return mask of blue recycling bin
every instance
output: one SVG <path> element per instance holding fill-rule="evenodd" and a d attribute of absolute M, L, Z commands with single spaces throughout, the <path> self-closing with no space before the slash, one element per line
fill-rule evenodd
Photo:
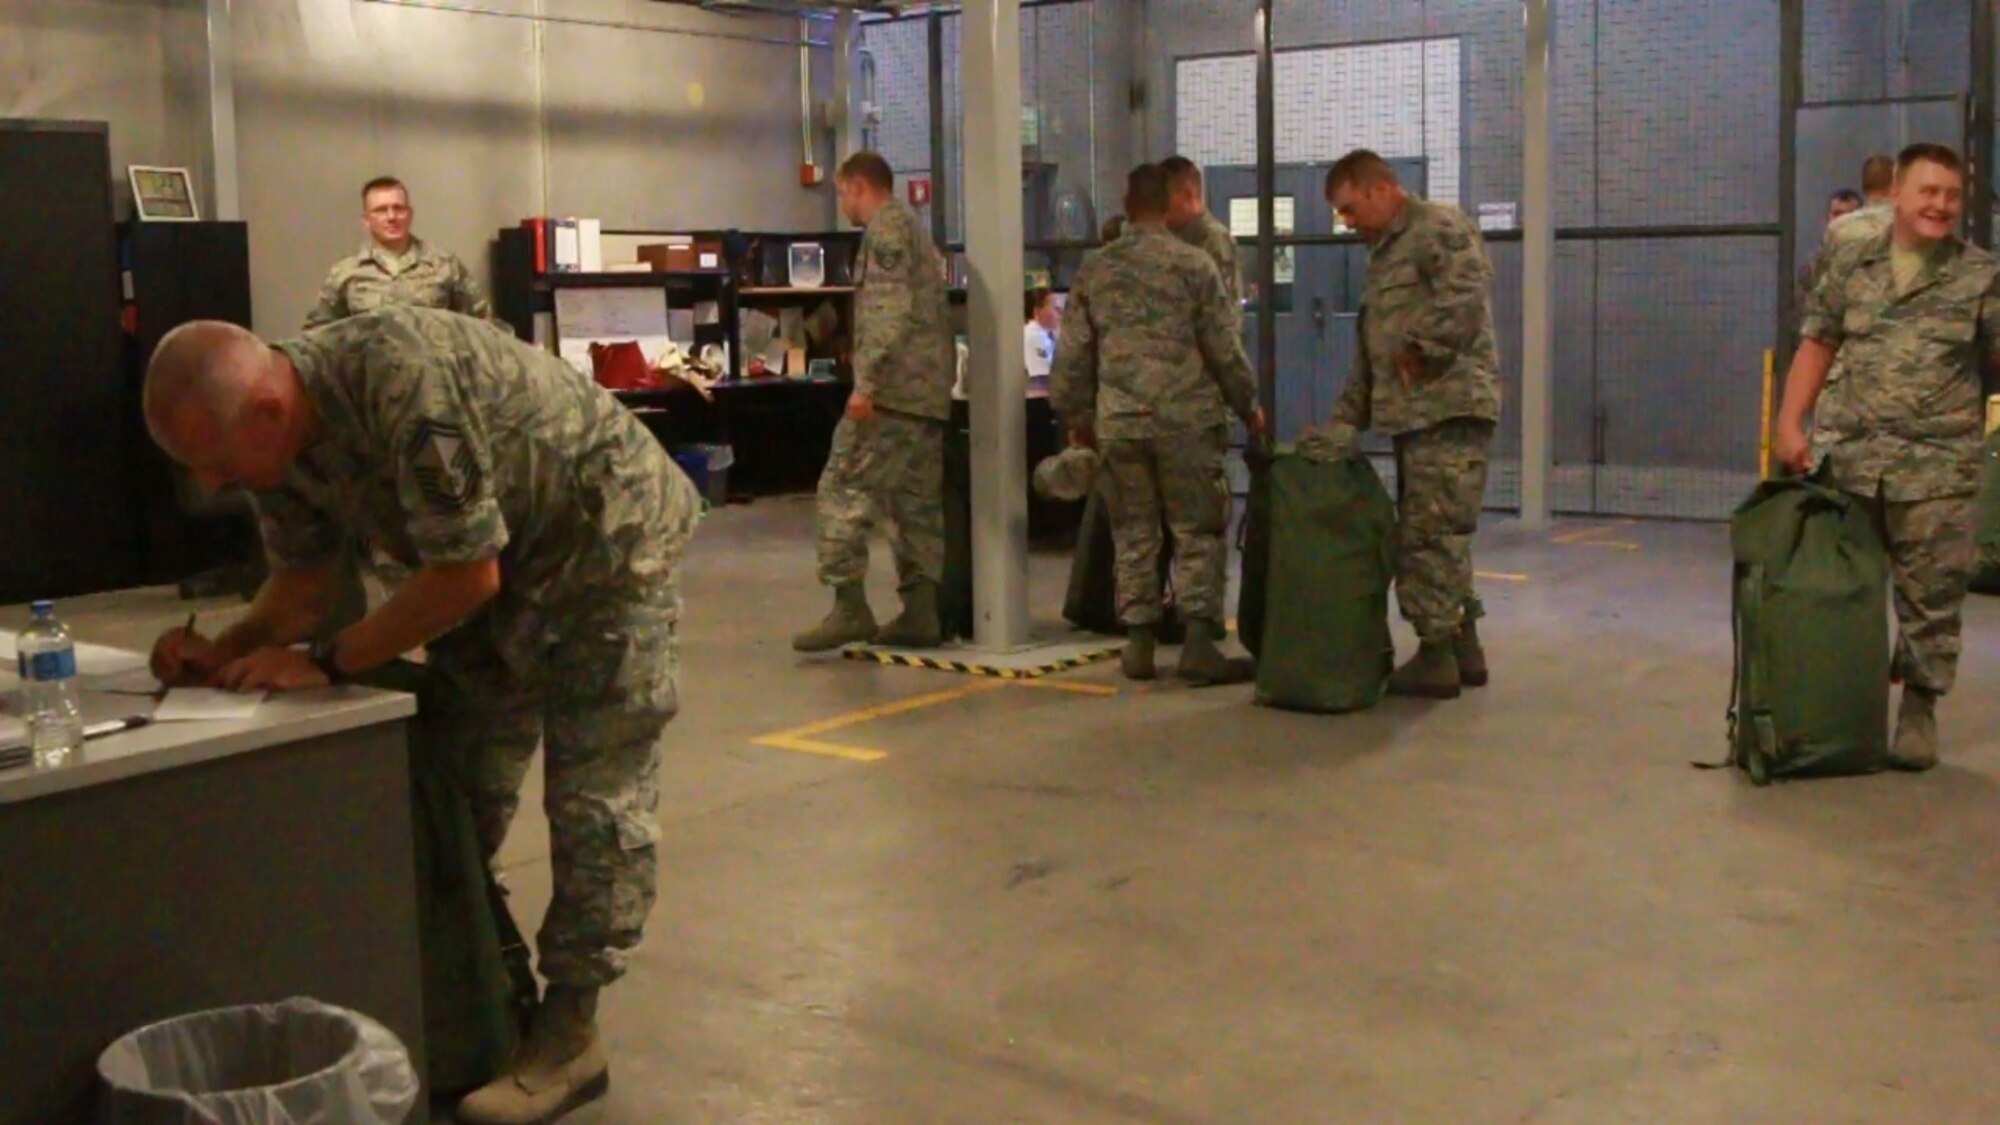
<path fill-rule="evenodd" d="M 708 493 L 709 465 L 709 455 L 706 449 L 697 447 L 689 449 L 674 451 L 671 455 L 674 461 L 690 479 L 699 493 L 706 497 Z"/>

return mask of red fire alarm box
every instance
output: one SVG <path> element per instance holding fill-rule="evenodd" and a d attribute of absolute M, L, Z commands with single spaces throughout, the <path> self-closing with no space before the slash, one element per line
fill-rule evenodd
<path fill-rule="evenodd" d="M 932 193 L 932 182 L 928 179 L 910 179 L 908 183 L 908 201 L 911 206 L 923 206 L 931 203 Z"/>

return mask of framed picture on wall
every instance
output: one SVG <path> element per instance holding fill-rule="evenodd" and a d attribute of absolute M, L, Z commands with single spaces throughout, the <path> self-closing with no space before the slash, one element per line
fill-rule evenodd
<path fill-rule="evenodd" d="M 128 170 L 136 211 L 141 221 L 199 221 L 199 214 L 189 172 L 184 168 L 132 165 Z"/>

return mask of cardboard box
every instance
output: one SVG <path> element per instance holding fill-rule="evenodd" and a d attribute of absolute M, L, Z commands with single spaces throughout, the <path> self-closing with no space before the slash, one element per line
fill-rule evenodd
<path fill-rule="evenodd" d="M 654 272 L 683 272 L 698 269 L 695 245 L 690 241 L 641 245 L 637 251 L 640 260 L 646 262 Z"/>

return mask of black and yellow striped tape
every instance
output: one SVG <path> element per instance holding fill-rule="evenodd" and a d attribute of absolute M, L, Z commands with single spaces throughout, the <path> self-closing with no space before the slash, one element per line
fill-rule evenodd
<path fill-rule="evenodd" d="M 1016 668 L 941 659 L 907 653 L 858 647 L 842 650 L 848 659 L 869 660 L 885 665 L 909 667 L 1012 680 L 1034 679 L 1100 662 L 1119 654 L 1120 648 L 1112 647 L 1029 667 Z"/>

